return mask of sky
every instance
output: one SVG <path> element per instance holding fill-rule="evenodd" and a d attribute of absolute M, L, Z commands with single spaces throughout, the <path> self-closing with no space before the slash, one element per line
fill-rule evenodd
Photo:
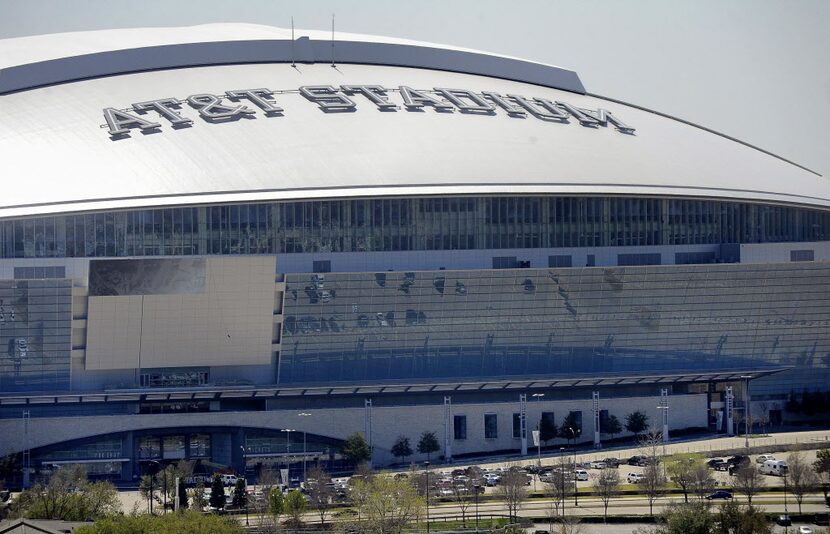
<path fill-rule="evenodd" d="M 296 28 L 329 30 L 333 13 L 338 31 L 398 37 L 477 49 L 556 65 L 576 71 L 588 91 L 670 114 L 753 144 L 809 168 L 830 179 L 830 0 L 569 0 L 410 0 L 405 2 L 388 0 L 65 0 L 0 0 L 0 38 L 109 28 L 179 26 L 221 22 L 244 22 L 289 27 L 293 15 Z"/>

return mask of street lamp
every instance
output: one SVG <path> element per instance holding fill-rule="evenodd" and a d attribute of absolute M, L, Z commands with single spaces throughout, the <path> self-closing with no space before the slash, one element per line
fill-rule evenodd
<path fill-rule="evenodd" d="M 745 430 L 745 448 L 749 449 L 749 421 L 750 417 L 749 396 L 748 392 L 749 386 L 749 381 L 752 377 L 749 375 L 741 375 L 740 378 L 744 380 L 743 397 L 744 395 L 744 408 Z"/>
<path fill-rule="evenodd" d="M 429 514 L 429 492 L 430 488 L 429 481 L 429 469 L 430 463 L 431 462 L 427 461 L 423 463 L 425 467 L 426 485 L 425 491 L 426 497 L 426 513 L 427 533 L 431 532 L 430 531 Z"/>
<path fill-rule="evenodd" d="M 565 497 L 565 472 L 564 467 L 565 467 L 563 459 L 565 452 L 565 447 L 560 447 L 559 463 L 560 485 L 560 495 L 562 506 L 562 517 L 564 521 L 565 515 L 565 506 L 566 502 Z"/>
<path fill-rule="evenodd" d="M 541 403 L 541 399 L 546 395 L 543 393 L 535 393 L 531 395 L 534 398 L 536 398 L 540 407 L 540 416 L 538 424 L 537 422 L 538 439 L 537 443 L 538 457 L 538 464 L 541 468 L 541 424 L 542 416 Z"/>
<path fill-rule="evenodd" d="M 246 527 L 249 526 L 249 512 L 248 507 L 247 484 L 247 452 L 245 446 L 240 445 L 240 449 L 242 450 L 243 458 L 243 472 L 242 472 L 245 488 L 244 498 L 245 504 L 246 523 Z"/>
<path fill-rule="evenodd" d="M 306 430 L 303 430 L 303 482 L 306 482 L 306 467 L 307 445 L 306 434 L 307 434 Z M 296 415 L 304 418 L 312 415 L 311 413 L 305 412 L 301 412 Z"/>
<path fill-rule="evenodd" d="M 572 427 L 567 427 L 573 438 L 573 458 L 574 480 L 574 500 L 575 506 L 578 506 L 578 488 L 576 470 L 577 465 L 576 458 L 576 449 L 575 445 L 576 439 L 576 430 Z"/>
<path fill-rule="evenodd" d="M 787 497 L 787 476 L 786 471 L 783 476 L 784 486 L 784 514 L 788 520 L 789 518 L 788 512 Z M 788 532 L 788 526 L 785 521 L 785 533 Z"/>
<path fill-rule="evenodd" d="M 476 513 L 475 526 L 476 524 L 476 533 L 479 529 L 479 513 L 478 500 L 479 490 L 483 487 L 479 484 L 474 484 L 474 489 Z"/>
<path fill-rule="evenodd" d="M 150 474 L 150 514 L 153 515 L 154 486 L 154 475 Z M 166 515 L 167 501 L 167 480 L 165 475 L 163 478 L 164 506 L 164 512 Z M 161 463 L 156 460 L 147 459 L 149 460 L 144 460 L 145 462 L 152 463 L 156 464 L 157 468 L 156 474 L 162 470 Z"/>

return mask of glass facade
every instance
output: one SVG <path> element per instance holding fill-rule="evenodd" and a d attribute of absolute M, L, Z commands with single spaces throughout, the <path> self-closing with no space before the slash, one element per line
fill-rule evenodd
<path fill-rule="evenodd" d="M 753 393 L 824 388 L 830 381 L 830 263 L 793 263 L 789 264 L 730 264 L 639 267 L 359 273 L 326 273 L 324 285 L 329 298 L 319 298 L 319 276 L 295 274 L 286 276 L 280 379 L 282 383 L 326 383 L 387 380 L 422 380 L 516 376 L 659 372 L 793 366 L 792 370 L 753 382 Z"/>
<path fill-rule="evenodd" d="M 44 279 L 40 280 L 0 280 L 0 391 L 43 390 L 68 389 L 70 372 L 72 315 L 71 279 Z"/>
<path fill-rule="evenodd" d="M 460 197 L 307 201 L 121 211 L 0 221 L 0 258 L 165 256 L 178 255 L 430 250 L 627 246 L 817 241 L 830 240 L 830 212 L 797 208 L 746 203 L 681 199 L 598 197 L 513 196 L 509 197 Z"/>

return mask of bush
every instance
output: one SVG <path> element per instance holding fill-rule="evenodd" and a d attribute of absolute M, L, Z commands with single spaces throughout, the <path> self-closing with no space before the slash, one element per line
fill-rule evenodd
<path fill-rule="evenodd" d="M 74 530 L 75 534 L 170 534 L 193 533 L 216 534 L 240 534 L 245 531 L 240 524 L 228 518 L 212 515 L 203 515 L 193 511 L 186 511 L 181 513 L 158 516 L 143 515 L 135 516 L 119 516 L 100 520 L 91 525 L 82 526 Z"/>

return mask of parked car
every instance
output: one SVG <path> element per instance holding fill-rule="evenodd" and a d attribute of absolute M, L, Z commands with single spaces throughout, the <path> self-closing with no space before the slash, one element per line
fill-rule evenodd
<path fill-rule="evenodd" d="M 224 486 L 233 486 L 237 484 L 238 478 L 236 475 L 229 475 L 225 474 L 227 475 L 221 475 L 222 482 Z"/>
<path fill-rule="evenodd" d="M 595 469 L 604 469 L 608 467 L 608 465 L 603 461 L 594 461 L 590 462 L 590 468 Z"/>
<path fill-rule="evenodd" d="M 772 460 L 776 460 L 776 459 L 773 455 L 769 454 L 761 454 L 756 458 L 755 462 L 759 464 L 763 464 L 765 461 Z"/>
<path fill-rule="evenodd" d="M 813 530 L 811 527 L 802 525 L 803 526 L 800 526 L 798 530 L 798 534 L 813 534 Z"/>
<path fill-rule="evenodd" d="M 608 467 L 613 468 L 618 468 L 620 464 L 620 460 L 617 458 L 611 457 L 603 460 L 603 462 L 605 462 Z"/>
<path fill-rule="evenodd" d="M 792 523 L 789 515 L 784 514 L 780 514 L 776 519 L 776 523 L 780 526 L 791 526 Z"/>
<path fill-rule="evenodd" d="M 726 462 L 729 467 L 735 468 L 744 466 L 750 464 L 750 457 L 743 455 L 735 455 L 727 458 Z"/>
<path fill-rule="evenodd" d="M 628 473 L 627 478 L 628 483 L 632 484 L 636 484 L 641 482 L 644 480 L 645 476 L 641 473 Z"/>
<path fill-rule="evenodd" d="M 733 498 L 733 494 L 731 492 L 724 490 L 718 490 L 706 496 L 705 499 L 709 500 L 726 499 L 728 500 Z"/>
<path fill-rule="evenodd" d="M 628 465 L 634 466 L 638 466 L 640 465 L 640 461 L 646 457 L 642 456 L 638 456 L 636 455 L 631 457 L 627 460 Z"/>
<path fill-rule="evenodd" d="M 583 469 L 575 469 L 574 472 L 574 480 L 581 481 L 585 481 L 589 480 L 589 477 L 588 472 Z"/>

